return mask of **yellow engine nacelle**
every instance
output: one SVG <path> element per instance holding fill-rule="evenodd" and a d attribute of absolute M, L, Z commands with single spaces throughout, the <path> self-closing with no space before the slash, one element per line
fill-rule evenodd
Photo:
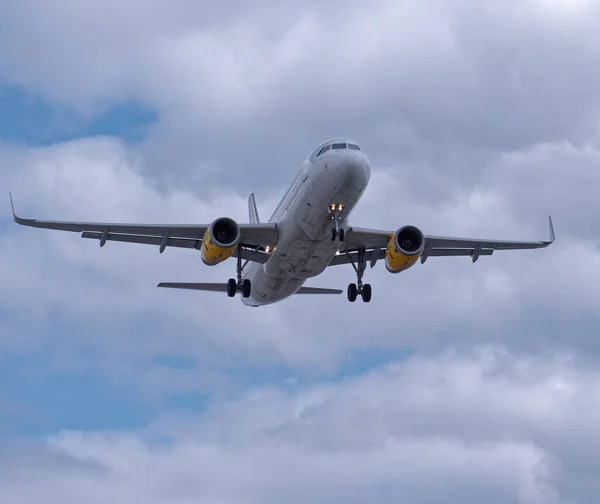
<path fill-rule="evenodd" d="M 236 249 L 240 240 L 240 232 L 239 225 L 233 220 L 226 217 L 222 217 L 213 221 L 207 229 L 202 239 L 201 252 L 201 256 L 202 260 L 206 265 L 213 266 L 222 262 L 230 257 Z"/>
<path fill-rule="evenodd" d="M 386 269 L 392 273 L 398 273 L 407 269 L 414 265 L 423 252 L 425 243 L 424 235 L 416 226 L 404 226 L 396 231 L 388 243 L 386 250 L 385 261 Z"/>

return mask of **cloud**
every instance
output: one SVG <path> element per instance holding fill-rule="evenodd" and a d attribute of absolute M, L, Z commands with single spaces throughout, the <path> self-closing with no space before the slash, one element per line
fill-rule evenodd
<path fill-rule="evenodd" d="M 201 417 L 166 417 L 137 432 L 65 432 L 49 437 L 43 458 L 27 463 L 29 478 L 24 482 L 22 464 L 7 466 L 7 458 L 1 457 L 0 485 L 11 502 L 27 502 L 40 495 L 77 500 L 89 495 L 93 500 L 123 502 L 134 497 L 149 502 L 262 502 L 316 500 L 360 502 L 369 495 L 383 502 L 396 502 L 399 494 L 409 501 L 440 502 L 450 495 L 468 500 L 474 496 L 492 502 L 546 503 L 578 501 L 587 471 L 580 471 L 581 458 L 573 459 L 564 435 L 568 429 L 579 432 L 577 447 L 589 443 L 588 471 L 594 467 L 593 436 L 600 405 L 589 394 L 600 386 L 598 372 L 578 370 L 574 361 L 558 356 L 548 359 L 518 357 L 490 347 L 470 354 L 445 352 L 429 358 L 418 357 L 380 368 L 343 382 L 312 386 L 289 394 L 275 388 L 253 390 L 238 400 L 217 404 Z"/>
<path fill-rule="evenodd" d="M 255 191 L 262 218 L 268 217 L 304 158 L 322 139 L 340 134 L 355 137 L 374 163 L 371 184 L 352 219 L 352 224 L 392 230 L 410 222 L 429 234 L 516 239 L 546 239 L 548 212 L 554 216 L 558 242 L 546 250 L 497 253 L 472 264 L 469 258 L 432 258 L 399 275 L 390 276 L 380 264 L 366 274 L 374 289 L 373 303 L 350 305 L 345 298 L 296 297 L 269 308 L 249 309 L 223 296 L 155 289 L 158 281 L 224 281 L 235 273 L 231 262 L 207 269 L 195 252 L 111 243 L 103 248 L 75 234 L 20 228 L 10 220 L 8 198 L 0 218 L 0 345 L 7 384 L 63 383 L 66 390 L 53 398 L 65 405 L 63 430 L 43 420 L 53 415 L 51 386 L 45 403 L 8 389 L 0 392 L 0 410 L 6 413 L 0 460 L 0 495 L 14 503 L 53 496 L 80 501 L 232 502 L 393 499 L 542 503 L 585 502 L 597 494 L 595 426 L 598 422 L 597 281 L 600 265 L 597 238 L 598 85 L 598 8 L 593 4 L 528 1 L 478 4 L 462 0 L 424 3 L 376 1 L 366 13 L 362 2 L 286 5 L 234 2 L 225 7 L 194 2 L 106 2 L 69 6 L 53 0 L 37 6 L 7 0 L 0 7 L 0 82 L 22 87 L 62 116 L 90 121 L 118 104 L 140 103 L 158 116 L 141 143 L 131 144 L 109 136 L 75 140 L 44 147 L 0 143 L 0 187 L 12 190 L 22 216 L 69 220 L 195 223 L 226 215 L 245 221 L 247 193 Z M 144 425 L 123 432 L 88 383 L 93 381 L 106 395 L 143 404 Z M 351 267 L 337 266 L 309 284 L 344 288 L 355 278 Z M 101 420 L 81 433 L 70 407 L 83 409 L 82 396 L 96 404 Z M 19 442 L 13 434 L 25 415 L 38 418 L 46 445 L 31 438 Z"/>
<path fill-rule="evenodd" d="M 18 228 L 11 223 L 2 248 L 5 272 L 4 305 L 24 317 L 48 314 L 57 309 L 99 329 L 88 333 L 91 343 L 108 349 L 141 317 L 147 319 L 158 339 L 127 337 L 118 352 L 149 354 L 159 351 L 188 352 L 196 346 L 195 356 L 225 349 L 240 356 L 246 352 L 284 368 L 332 373 L 343 359 L 366 346 L 383 346 L 390 349 L 432 349 L 451 338 L 452 343 L 498 342 L 526 349 L 573 345 L 564 331 L 575 322 L 592 324 L 597 287 L 592 278 L 600 264 L 595 242 L 568 225 L 578 217 L 567 213 L 569 192 L 538 191 L 540 185 L 563 177 L 563 186 L 584 187 L 595 176 L 590 169 L 595 150 L 567 150 L 551 177 L 533 177 L 547 161 L 539 152 L 552 156 L 560 146 L 534 148 L 530 153 L 508 154 L 484 168 L 484 177 L 476 190 L 454 192 L 450 201 L 424 201 L 404 182 L 412 167 L 392 166 L 374 170 L 371 184 L 352 219 L 353 224 L 392 230 L 411 222 L 430 234 L 518 239 L 547 239 L 546 211 L 555 210 L 559 241 L 546 251 L 500 252 L 473 265 L 468 259 L 435 258 L 393 278 L 382 268 L 369 269 L 366 278 L 374 287 L 374 305 L 348 305 L 344 297 L 323 300 L 293 298 L 268 309 L 251 310 L 217 296 L 155 289 L 158 281 L 196 278 L 208 281 L 223 281 L 233 275 L 233 264 L 226 263 L 215 268 L 204 268 L 193 251 L 170 249 L 161 256 L 154 247 L 110 243 L 100 250 L 97 242 L 82 240 L 76 234 Z M 206 222 L 225 214 L 242 221 L 247 219 L 246 195 L 217 185 L 200 195 L 181 188 L 163 188 L 144 176 L 143 160 L 136 148 L 111 139 L 86 140 L 23 152 L 13 182 L 18 212 L 26 216 L 72 220 L 180 223 Z M 343 287 L 355 277 L 350 267 L 336 266 L 310 284 Z M 258 201 L 262 215 L 269 215 L 277 202 L 276 192 L 268 201 Z M 300 302 L 315 315 L 308 320 L 297 308 Z M 573 304 L 563 304 L 564 292 L 569 292 Z M 221 329 L 218 339 L 212 333 L 217 325 Z M 241 318 L 226 315 L 239 310 Z M 341 319 L 330 314 L 344 310 Z M 584 332 L 578 338 L 591 344 Z M 556 263 L 571 267 L 556 270 Z M 37 302 L 29 303 L 33 291 Z M 376 310 L 378 317 L 366 316 Z"/>
<path fill-rule="evenodd" d="M 266 2 L 254 3 L 252 9 L 236 4 L 235 11 L 185 0 L 174 7 L 152 2 L 92 2 L 66 10 L 62 2 L 48 2 L 31 10 L 24 2 L 5 2 L 2 14 L 8 25 L 20 28 L 5 31 L 0 43 L 0 76 L 86 114 L 93 114 L 113 103 L 128 100 L 141 101 L 156 109 L 161 119 L 152 130 L 143 150 L 149 170 L 167 180 L 200 185 L 218 180 L 251 188 L 252 172 L 268 173 L 267 187 L 283 183 L 313 145 L 332 135 L 346 134 L 359 139 L 378 164 L 389 159 L 418 159 L 434 165 L 437 173 L 460 172 L 456 179 L 475 180 L 483 159 L 500 151 L 526 148 L 541 142 L 586 141 L 595 129 L 599 102 L 596 27 L 599 13 L 593 4 L 584 5 L 559 18 L 553 6 L 534 1 L 511 2 L 495 5 L 461 1 L 400 4 L 383 0 L 372 4 L 367 15 L 361 2 L 275 7 Z M 55 28 L 59 21 L 63 27 L 59 37 Z"/>

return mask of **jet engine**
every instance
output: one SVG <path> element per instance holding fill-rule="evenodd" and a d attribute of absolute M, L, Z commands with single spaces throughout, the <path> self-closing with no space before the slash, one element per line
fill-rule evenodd
<path fill-rule="evenodd" d="M 393 234 L 388 243 L 386 250 L 385 261 L 386 269 L 392 273 L 398 273 L 407 269 L 414 265 L 423 252 L 425 243 L 424 236 L 420 229 L 414 226 L 404 226 L 399 229 Z"/>
<path fill-rule="evenodd" d="M 240 241 L 240 232 L 239 225 L 232 219 L 226 217 L 222 217 L 215 220 L 210 224 L 205 233 L 202 240 L 201 253 L 202 260 L 206 265 L 213 266 L 222 262 L 230 257 L 234 252 Z"/>

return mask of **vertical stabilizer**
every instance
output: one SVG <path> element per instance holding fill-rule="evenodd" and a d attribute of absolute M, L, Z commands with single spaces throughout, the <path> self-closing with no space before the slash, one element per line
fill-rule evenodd
<path fill-rule="evenodd" d="M 260 222 L 256 204 L 255 200 L 254 193 L 251 193 L 248 199 L 249 218 L 249 222 L 252 224 L 256 224 Z"/>

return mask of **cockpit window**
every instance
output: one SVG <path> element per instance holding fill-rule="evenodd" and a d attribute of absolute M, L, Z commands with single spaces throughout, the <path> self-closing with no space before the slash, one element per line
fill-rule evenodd
<path fill-rule="evenodd" d="M 327 151 L 331 148 L 331 144 L 327 144 L 329 145 L 324 146 L 318 153 L 316 157 L 320 156 L 322 154 Z"/>
<path fill-rule="evenodd" d="M 360 151 L 361 149 L 357 144 L 341 142 L 335 142 L 337 143 L 328 144 L 324 146 L 318 151 L 316 155 L 314 155 L 315 158 L 320 156 L 331 149 L 341 150 L 339 149 L 347 149 L 347 148 Z"/>

